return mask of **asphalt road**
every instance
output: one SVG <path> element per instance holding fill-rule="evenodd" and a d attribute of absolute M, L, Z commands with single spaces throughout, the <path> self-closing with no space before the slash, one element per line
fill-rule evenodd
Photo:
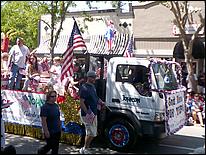
<path fill-rule="evenodd" d="M 160 143 L 157 143 L 149 139 L 143 140 L 139 143 L 137 147 L 129 152 L 126 153 L 131 154 L 187 154 L 192 152 L 198 148 L 203 147 L 205 144 L 205 128 L 198 126 L 184 126 L 181 130 L 174 135 L 167 137 L 159 142 Z M 6 146 L 9 145 L 14 145 L 18 154 L 36 154 L 37 150 L 40 146 L 44 145 L 44 141 L 39 140 L 29 137 L 22 136 L 10 134 L 6 133 Z M 92 144 L 93 147 L 91 152 L 94 154 L 122 154 L 119 152 L 115 151 L 108 148 L 104 143 L 97 139 Z M 61 143 L 60 146 L 59 153 L 62 154 L 79 154 L 79 152 L 80 146 L 72 146 L 65 144 Z M 203 150 L 203 154 L 204 152 L 206 150 Z"/>

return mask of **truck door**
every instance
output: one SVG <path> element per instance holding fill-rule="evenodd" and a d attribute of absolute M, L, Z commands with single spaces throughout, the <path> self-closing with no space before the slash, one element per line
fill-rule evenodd
<path fill-rule="evenodd" d="M 110 77 L 111 81 L 108 81 L 107 89 L 110 86 L 112 91 L 107 92 L 107 96 L 108 102 L 106 103 L 110 103 L 112 107 L 113 106 L 118 107 L 124 109 L 132 110 L 134 114 L 136 114 L 138 119 L 143 120 L 150 120 L 150 122 L 154 115 L 155 106 L 150 90 L 149 92 L 148 72 L 148 68 L 145 66 L 140 64 L 138 65 L 123 64 L 119 64 L 114 68 L 116 68 L 111 74 L 115 74 L 115 78 L 111 78 Z"/>

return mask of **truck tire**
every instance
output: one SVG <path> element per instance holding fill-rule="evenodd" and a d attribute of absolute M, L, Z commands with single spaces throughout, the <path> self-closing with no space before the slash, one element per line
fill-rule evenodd
<path fill-rule="evenodd" d="M 105 132 L 106 138 L 106 140 L 110 147 L 115 150 L 120 151 L 128 151 L 128 149 L 132 148 L 135 143 L 136 139 L 136 136 L 134 127 L 127 121 L 123 119 L 116 119 L 112 121 L 111 121 L 106 128 Z"/>

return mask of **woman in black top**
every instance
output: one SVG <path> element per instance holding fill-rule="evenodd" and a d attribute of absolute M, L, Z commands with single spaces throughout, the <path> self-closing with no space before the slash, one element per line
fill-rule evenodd
<path fill-rule="evenodd" d="M 38 154 L 46 154 L 51 148 L 52 150 L 52 154 L 58 154 L 59 145 L 59 141 L 61 136 L 61 130 L 60 115 L 60 111 L 59 107 L 56 103 L 55 104 L 57 95 L 56 91 L 49 91 L 46 96 L 46 103 L 41 107 L 40 116 L 41 117 L 42 125 L 43 130 L 46 141 L 46 145 L 41 148 L 38 150 Z"/>

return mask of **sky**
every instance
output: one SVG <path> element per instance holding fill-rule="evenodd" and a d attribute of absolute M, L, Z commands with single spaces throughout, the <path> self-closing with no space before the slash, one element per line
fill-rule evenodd
<path fill-rule="evenodd" d="M 104 1 L 96 2 L 95 1 L 91 3 L 92 5 L 92 7 L 96 7 L 95 10 L 100 9 L 112 9 L 111 3 L 110 2 L 112 1 L 108 1 L 105 3 Z M 69 8 L 69 11 L 86 11 L 90 10 L 86 3 L 86 1 L 75 1 L 75 3 L 76 3 L 78 7 L 74 8 Z M 128 3 L 128 1 L 123 1 L 125 4 L 123 8 L 123 12 L 127 12 L 129 8 Z M 135 1 L 131 2 L 135 4 L 137 2 Z"/>

